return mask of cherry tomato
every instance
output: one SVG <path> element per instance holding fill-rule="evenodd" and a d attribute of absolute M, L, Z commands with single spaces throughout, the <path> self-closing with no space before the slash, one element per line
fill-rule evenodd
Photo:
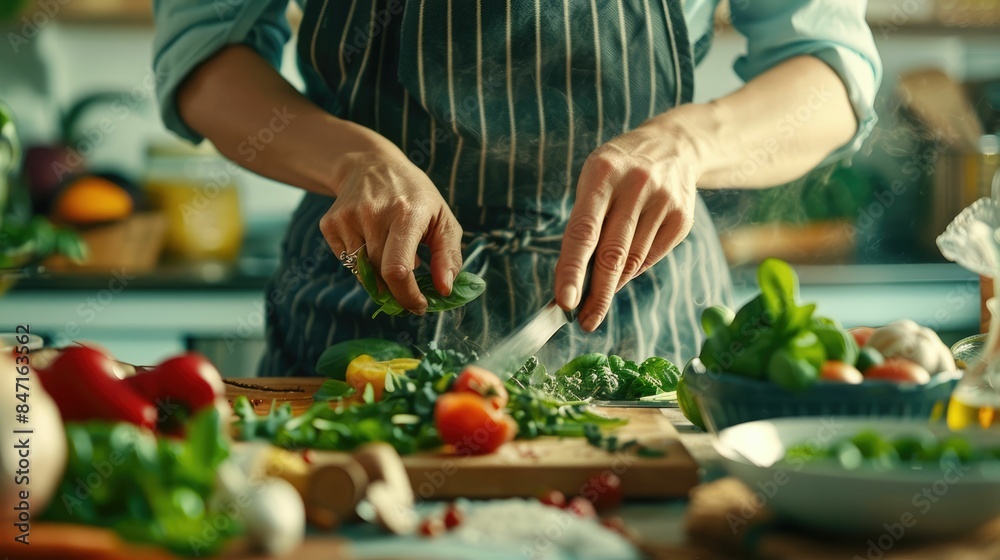
<path fill-rule="evenodd" d="M 577 496 L 570 500 L 565 509 L 579 517 L 585 519 L 597 517 L 596 509 L 591 501 L 581 496 Z"/>
<path fill-rule="evenodd" d="M 429 516 L 423 520 L 419 528 L 419 533 L 424 536 L 429 537 L 436 537 L 446 532 L 447 529 L 443 520 L 437 516 Z"/>
<path fill-rule="evenodd" d="M 869 338 L 875 329 L 871 327 L 855 327 L 848 330 L 855 340 L 859 347 L 865 346 Z"/>
<path fill-rule="evenodd" d="M 445 527 L 450 530 L 461 524 L 464 519 L 464 512 L 459 507 L 454 504 L 450 504 L 444 515 L 443 520 Z"/>
<path fill-rule="evenodd" d="M 539 494 L 538 499 L 542 504 L 560 508 L 566 507 L 566 498 L 564 494 L 557 490 L 545 490 Z"/>
<path fill-rule="evenodd" d="M 832 360 L 829 360 L 823 363 L 820 373 L 821 379 L 850 384 L 861 384 L 864 378 L 859 370 L 853 366 L 844 362 Z"/>
<path fill-rule="evenodd" d="M 510 438 L 512 430 L 516 430 L 516 426 L 508 421 L 505 414 L 480 396 L 472 393 L 445 393 L 438 398 L 435 407 L 435 424 L 443 442 L 455 447 L 456 452 L 462 455 L 473 455 L 492 453 Z"/>
<path fill-rule="evenodd" d="M 621 479 L 611 471 L 605 471 L 589 478 L 581 490 L 582 496 L 591 502 L 597 510 L 603 510 L 614 509 L 620 506 L 622 501 Z"/>
<path fill-rule="evenodd" d="M 467 392 L 477 394 L 484 397 L 497 409 L 501 409 L 507 404 L 509 397 L 508 393 L 502 381 L 493 373 L 483 368 L 471 365 L 466 367 L 456 379 L 450 390 L 457 393 Z"/>
<path fill-rule="evenodd" d="M 927 384 L 930 380 L 930 375 L 927 370 L 918 364 L 910 360 L 896 357 L 886 359 L 882 364 L 873 366 L 864 371 L 864 379 L 869 380 L 877 379 L 905 383 Z"/>

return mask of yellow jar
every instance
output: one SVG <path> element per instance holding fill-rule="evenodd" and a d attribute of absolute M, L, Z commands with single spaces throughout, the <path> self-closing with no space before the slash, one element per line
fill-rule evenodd
<path fill-rule="evenodd" d="M 167 223 L 165 252 L 171 259 L 187 262 L 213 261 L 232 262 L 239 256 L 244 236 L 244 226 L 241 213 L 238 189 L 239 168 L 213 151 L 171 147 L 154 146 L 150 149 L 147 167 L 146 188 L 151 205 L 165 215 Z"/>

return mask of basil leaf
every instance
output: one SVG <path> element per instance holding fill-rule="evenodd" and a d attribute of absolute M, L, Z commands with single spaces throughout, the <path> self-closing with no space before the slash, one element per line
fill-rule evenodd
<path fill-rule="evenodd" d="M 365 290 L 376 302 L 379 302 L 379 289 L 377 281 L 377 276 L 367 256 L 366 248 L 362 247 L 359 251 L 357 257 L 357 276 Z"/>
<path fill-rule="evenodd" d="M 428 302 L 427 312 L 439 312 L 461 307 L 474 300 L 485 292 L 485 282 L 479 277 L 463 270 L 458 275 L 453 283 L 451 295 L 445 296 L 441 295 L 433 284 L 432 275 L 421 275 L 416 277 L 417 285 Z"/>
<path fill-rule="evenodd" d="M 390 295 L 388 298 L 381 298 L 384 300 L 379 308 L 373 313 L 372 318 L 377 317 L 381 312 L 391 316 L 400 315 L 406 311 L 398 302 L 395 298 Z M 377 298 L 376 300 L 377 304 L 379 301 Z"/>
<path fill-rule="evenodd" d="M 463 306 L 481 296 L 485 290 L 485 281 L 476 275 L 462 270 L 454 280 L 451 294 L 445 297 L 439 293 L 433 283 L 432 276 L 428 274 L 416 276 L 416 280 L 418 287 L 428 303 L 427 312 L 438 312 L 450 310 Z M 377 280 L 377 276 L 367 256 L 366 250 L 363 246 L 358 254 L 357 263 L 357 275 L 367 293 L 379 306 L 372 315 L 373 318 L 382 313 L 392 316 L 401 315 L 407 311 L 388 290 L 380 293 Z"/>
<path fill-rule="evenodd" d="M 805 359 L 797 358 L 789 351 L 785 349 L 780 349 L 771 356 L 768 367 L 768 376 L 771 381 L 786 389 L 794 391 L 803 389 L 813 384 L 819 376 L 818 368 Z"/>
<path fill-rule="evenodd" d="M 313 401 L 325 401 L 344 398 L 352 395 L 356 392 L 354 388 L 349 385 L 344 381 L 333 379 L 329 379 L 323 383 L 313 396 Z"/>
<path fill-rule="evenodd" d="M 812 321 L 812 315 L 816 308 L 816 304 L 812 303 L 800 307 L 793 304 L 787 307 L 784 324 L 784 329 L 788 332 L 795 332 L 807 328 Z"/>
<path fill-rule="evenodd" d="M 814 328 L 813 331 L 819 339 L 824 347 L 827 359 L 839 361 L 849 364 L 855 364 L 858 358 L 859 352 L 859 348 L 854 338 L 849 332 L 833 327 L 824 327 L 822 328 Z"/>
<path fill-rule="evenodd" d="M 668 391 L 674 391 L 681 374 L 676 365 L 669 361 L 661 357 L 654 356 L 647 359 L 641 364 L 639 368 L 641 372 L 658 380 L 660 385 L 659 392 Z"/>
<path fill-rule="evenodd" d="M 768 258 L 763 261 L 758 269 L 758 281 L 765 309 L 776 316 L 781 316 L 787 308 L 794 306 L 795 296 L 797 289 L 797 276 L 789 264 L 777 258 Z"/>

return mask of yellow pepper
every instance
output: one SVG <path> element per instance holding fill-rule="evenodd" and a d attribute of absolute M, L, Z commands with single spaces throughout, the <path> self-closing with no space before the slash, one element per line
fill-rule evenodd
<path fill-rule="evenodd" d="M 371 355 L 360 355 L 350 362 L 346 370 L 345 380 L 360 396 L 364 392 L 366 385 L 371 384 L 375 401 L 381 400 L 386 381 L 386 377 L 390 372 L 400 374 L 413 369 L 420 363 L 420 359 L 406 358 L 400 358 L 384 361 L 376 361 Z"/>

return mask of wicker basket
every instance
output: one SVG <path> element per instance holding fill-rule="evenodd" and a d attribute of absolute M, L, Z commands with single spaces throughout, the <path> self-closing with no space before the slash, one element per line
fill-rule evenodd
<path fill-rule="evenodd" d="M 134 215 L 123 221 L 85 228 L 79 231 L 83 241 L 87 244 L 89 252 L 88 258 L 85 262 L 77 264 L 61 256 L 52 257 L 46 261 L 46 267 L 54 271 L 105 272 L 115 269 L 122 269 L 132 273 L 140 273 L 152 271 L 158 263 L 163 246 L 166 227 L 166 218 L 160 212 L 147 212 Z"/>

